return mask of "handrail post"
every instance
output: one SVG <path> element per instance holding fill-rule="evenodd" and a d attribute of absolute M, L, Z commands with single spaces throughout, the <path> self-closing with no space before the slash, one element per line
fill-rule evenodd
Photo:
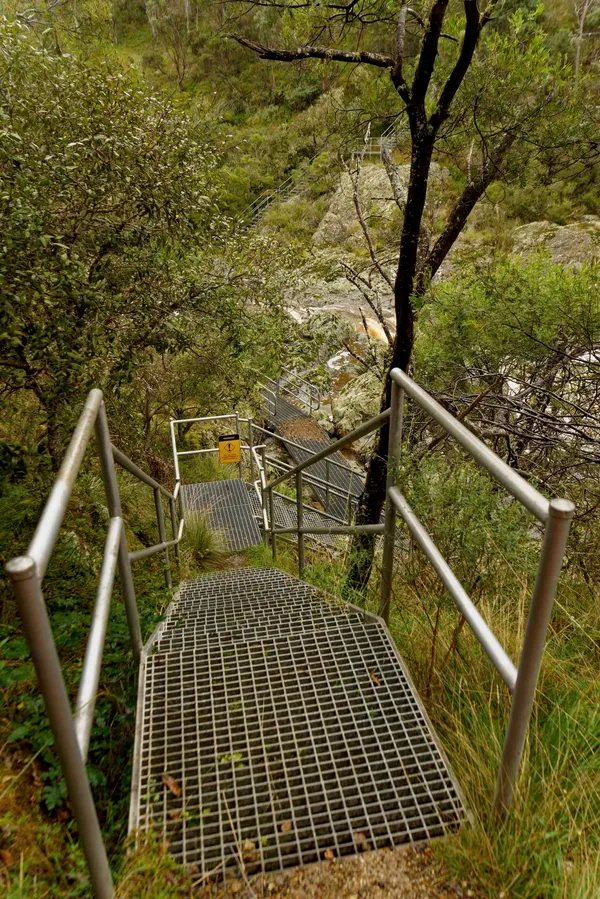
<path fill-rule="evenodd" d="M 113 899 L 114 893 L 111 874 L 94 802 L 76 735 L 74 722 L 43 596 L 34 561 L 27 555 L 10 560 L 6 566 L 17 601 L 24 632 L 29 646 L 66 784 L 70 804 L 76 820 L 96 899 Z"/>
<path fill-rule="evenodd" d="M 535 694 L 544 647 L 571 523 L 575 506 L 568 500 L 552 499 L 549 505 L 549 515 L 546 525 L 543 544 L 518 667 L 518 672 L 497 780 L 492 812 L 494 818 L 499 824 L 505 820 L 511 805 Z"/>
<path fill-rule="evenodd" d="M 263 488 L 266 483 L 267 471 L 266 451 L 266 447 L 264 444 L 261 448 L 262 464 L 264 478 L 261 481 L 261 497 L 263 516 L 263 524 L 266 518 L 268 523 L 267 502 L 267 496 L 265 491 Z M 263 537 L 265 546 L 268 546 L 268 530 L 265 529 Z"/>
<path fill-rule="evenodd" d="M 241 449 L 240 419 L 239 412 L 236 411 L 235 415 L 236 425 L 236 432 L 240 440 L 240 456 L 238 465 L 239 475 L 240 478 L 243 482 L 243 467 Z"/>
<path fill-rule="evenodd" d="M 180 479 L 180 475 L 175 430 L 175 422 L 171 418 L 170 422 L 171 440 L 173 457 L 175 477 L 175 480 L 177 483 Z"/>
<path fill-rule="evenodd" d="M 277 553 L 275 525 L 274 506 L 273 490 L 271 486 L 269 489 L 269 506 L 270 520 L 271 534 L 272 556 L 274 562 L 276 559 Z"/>
<path fill-rule="evenodd" d="M 120 498 L 105 407 L 103 402 L 99 409 L 95 425 L 98 450 L 101 464 L 102 475 L 109 513 L 110 517 L 122 517 Z M 120 541 L 118 563 L 122 594 L 126 612 L 133 654 L 136 665 L 140 663 L 143 645 L 131 568 L 125 531 L 123 526 Z"/>
<path fill-rule="evenodd" d="M 386 483 L 386 495 L 385 514 L 380 603 L 379 614 L 389 625 L 390 607 L 390 601 L 393 576 L 396 512 L 389 495 L 389 489 L 395 485 L 395 464 L 402 437 L 404 390 L 392 381 L 391 396 Z"/>
<path fill-rule="evenodd" d="M 298 538 L 298 558 L 299 576 L 302 577 L 304 570 L 304 535 L 301 531 L 303 524 L 303 474 L 301 470 L 296 473 L 296 494 L 297 516 Z"/>
<path fill-rule="evenodd" d="M 160 543 L 167 543 L 163 510 L 160 489 L 154 488 L 154 498 Z M 169 554 L 168 548 L 165 548 L 165 569 L 164 573 L 166 586 L 170 589 L 172 585 Z"/>
<path fill-rule="evenodd" d="M 175 500 L 170 496 L 169 501 L 170 514 L 172 530 L 172 537 L 175 541 L 177 537 L 178 524 Z M 175 555 L 178 565 L 180 561 L 180 552 L 179 541 L 175 545 Z"/>
<path fill-rule="evenodd" d="M 328 457 L 325 461 L 326 487 L 325 494 L 325 510 L 328 514 L 330 503 L 330 486 L 329 482 L 330 478 L 330 468 L 329 461 Z"/>
<path fill-rule="evenodd" d="M 274 413 L 274 417 L 277 418 L 278 408 L 278 403 L 280 395 L 280 377 L 278 374 L 275 384 L 275 392 Z"/>
<path fill-rule="evenodd" d="M 253 425 L 253 418 L 249 416 L 247 425 L 248 429 L 248 442 L 250 461 L 250 483 L 254 485 L 255 477 L 254 463 L 253 452 L 253 435 L 252 431 Z"/>

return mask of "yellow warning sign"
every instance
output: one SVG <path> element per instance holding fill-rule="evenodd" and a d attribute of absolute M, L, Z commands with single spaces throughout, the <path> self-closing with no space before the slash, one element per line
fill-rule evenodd
<path fill-rule="evenodd" d="M 234 463 L 239 463 L 241 456 L 241 444 L 239 434 L 233 434 L 229 435 L 224 435 L 220 436 L 218 445 L 219 451 L 219 460 L 221 464 Z"/>

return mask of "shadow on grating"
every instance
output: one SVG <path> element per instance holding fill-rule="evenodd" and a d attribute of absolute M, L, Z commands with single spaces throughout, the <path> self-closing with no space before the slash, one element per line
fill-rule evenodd
<path fill-rule="evenodd" d="M 384 626 L 326 601 L 312 587 L 295 597 L 295 589 L 308 586 L 268 568 L 254 571 L 246 584 L 243 570 L 219 583 L 219 575 L 193 582 L 198 594 L 183 584 L 182 605 L 177 604 L 142 667 L 143 702 L 136 745 L 138 797 L 132 824 L 144 830 L 153 829 L 169 841 L 171 853 L 184 864 L 196 864 L 204 875 L 236 863 L 238 847 L 243 847 L 246 870 L 279 869 L 356 851 L 368 845 L 377 848 L 438 837 L 456 828 L 466 816 L 455 783 Z M 180 797 L 162 783 L 167 773 L 181 789 Z M 262 632 L 269 602 L 269 625 L 279 624 L 268 637 Z M 258 585 L 272 587 L 272 596 L 253 596 Z M 297 630 L 288 625 L 298 598 Z M 250 611 L 239 623 L 232 624 L 244 605 Z M 277 588 L 282 595 L 276 605 Z"/>

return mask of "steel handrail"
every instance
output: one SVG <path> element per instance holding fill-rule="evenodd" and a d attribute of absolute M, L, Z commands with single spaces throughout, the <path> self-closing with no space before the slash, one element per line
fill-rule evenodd
<path fill-rule="evenodd" d="M 456 576 L 442 556 L 431 537 L 421 523 L 398 488 L 393 486 L 389 492 L 389 496 L 396 510 L 402 517 L 415 540 L 427 557 L 479 641 L 489 658 L 511 692 L 514 691 L 517 678 L 517 669 L 469 597 Z"/>
<path fill-rule="evenodd" d="M 550 501 L 545 497 L 512 468 L 501 459 L 487 446 L 400 369 L 393 369 L 392 380 L 410 396 L 437 422 L 442 426 L 447 433 L 454 437 L 475 460 L 484 467 L 517 499 L 542 522 L 548 521 Z"/>
<path fill-rule="evenodd" d="M 307 447 L 288 438 L 282 436 L 254 423 L 253 424 L 253 428 L 270 437 L 278 440 L 285 445 L 288 445 L 306 452 L 309 451 Z M 355 475 L 358 477 L 359 473 L 355 471 L 348 465 L 333 459 L 328 459 L 328 464 Z"/>
<path fill-rule="evenodd" d="M 361 494 L 350 489 L 346 490 L 313 474 L 309 474 L 304 476 L 307 482 L 317 486 L 325 487 L 331 493 L 341 498 L 354 499 L 360 498 Z M 273 468 L 278 468 L 291 473 L 293 469 L 290 463 L 286 463 L 276 459 L 271 456 L 267 456 L 267 460 Z"/>
<path fill-rule="evenodd" d="M 571 522 L 575 508 L 572 502 L 562 499 L 549 500 L 512 469 L 407 375 L 398 368 L 391 371 L 392 389 L 391 393 L 385 528 L 382 566 L 380 614 L 388 621 L 393 577 L 396 512 L 400 513 L 416 541 L 427 556 L 474 633 L 512 693 L 511 709 L 497 779 L 493 807 L 493 817 L 500 821 L 506 818 L 511 804 L 536 690 L 544 647 Z M 483 620 L 426 530 L 416 517 L 395 484 L 394 464 L 400 451 L 405 393 L 414 400 L 516 499 L 545 525 L 543 543 L 519 661 L 516 669 L 491 630 Z"/>
<path fill-rule="evenodd" d="M 388 624 L 393 573 L 396 514 L 400 514 L 416 542 L 424 552 L 494 666 L 512 694 L 511 710 L 506 732 L 493 805 L 494 818 L 504 820 L 510 808 L 535 694 L 546 636 L 574 509 L 573 502 L 561 499 L 549 500 L 497 456 L 489 448 L 400 369 L 391 371 L 392 386 L 390 407 L 345 437 L 305 460 L 267 484 L 272 523 L 271 534 L 273 557 L 277 557 L 277 535 L 296 533 L 298 541 L 298 566 L 301 574 L 304 566 L 304 534 L 322 532 L 355 534 L 359 533 L 384 534 L 381 585 L 380 614 Z M 476 608 L 450 567 L 396 485 L 394 467 L 400 451 L 405 393 L 414 400 L 516 499 L 545 525 L 543 544 L 519 662 L 516 667 Z M 308 529 L 303 526 L 302 478 L 305 469 L 389 421 L 385 524 L 331 529 Z M 296 477 L 297 524 L 296 528 L 276 528 L 272 517 L 274 487 L 292 477 Z"/>
<path fill-rule="evenodd" d="M 288 472 L 268 484 L 266 489 L 271 489 L 286 480 L 293 475 L 304 470 L 311 465 L 326 458 L 335 452 L 340 450 L 364 436 L 380 428 L 383 423 L 387 421 L 390 415 L 390 410 L 387 409 L 354 430 L 344 437 L 339 439 L 322 450 L 295 466 Z M 306 451 L 306 446 L 301 448 Z M 329 464 L 334 464 L 332 459 Z"/>
<path fill-rule="evenodd" d="M 10 560 L 5 567 L 10 578 L 53 735 L 73 814 L 76 820 L 96 899 L 113 899 L 114 893 L 111 874 L 85 765 L 88 752 L 115 576 L 118 567 L 134 660 L 139 665 L 142 651 L 142 639 L 131 569 L 132 558 L 143 556 L 128 551 L 115 466 L 116 461 L 140 480 L 153 488 L 161 543 L 152 552 L 178 545 L 184 527 L 181 521 L 177 538 L 166 542 L 161 494 L 169 499 L 174 532 L 175 528 L 175 497 L 112 445 L 101 390 L 90 391 L 31 541 L 26 555 Z M 109 515 L 109 519 L 97 591 L 74 713 L 69 700 L 42 590 L 44 576 L 93 430 L 95 430 Z M 168 555 L 165 575 L 170 585 Z"/>

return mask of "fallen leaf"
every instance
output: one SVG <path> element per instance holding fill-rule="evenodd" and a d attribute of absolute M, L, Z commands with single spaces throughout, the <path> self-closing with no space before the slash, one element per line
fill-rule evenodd
<path fill-rule="evenodd" d="M 253 841 L 249 839 L 245 839 L 242 844 L 242 850 L 245 852 L 253 852 L 256 847 Z"/>
<path fill-rule="evenodd" d="M 176 883 L 176 878 L 174 874 L 170 871 L 165 871 L 164 874 L 164 878 L 166 882 L 172 885 Z"/>
<path fill-rule="evenodd" d="M 182 811 L 180 810 L 174 810 L 169 812 L 169 818 L 173 820 L 179 820 L 182 816 Z"/>
<path fill-rule="evenodd" d="M 10 851 L 3 848 L 0 852 L 0 858 L 4 864 L 7 868 L 11 867 L 14 863 L 14 857 Z"/>
<path fill-rule="evenodd" d="M 373 684 L 377 686 L 381 686 L 382 684 L 382 680 L 380 676 L 375 672 L 370 672 L 370 678 Z"/>
<path fill-rule="evenodd" d="M 365 833 L 361 832 L 357 832 L 353 834 L 354 839 L 356 843 L 362 843 L 366 841 L 367 837 Z"/>
<path fill-rule="evenodd" d="M 335 858 L 335 854 L 333 850 L 329 849 L 324 851 L 324 858 L 328 860 L 332 860 Z"/>
<path fill-rule="evenodd" d="M 291 820 L 285 820 L 281 825 L 280 830 L 282 833 L 286 833 L 291 831 L 293 826 Z"/>
<path fill-rule="evenodd" d="M 236 894 L 242 891 L 243 885 L 240 880 L 235 879 L 230 882 L 229 888 L 229 893 Z"/>
<path fill-rule="evenodd" d="M 171 776 L 167 773 L 162 775 L 162 781 L 163 785 L 167 787 L 175 797 L 179 798 L 181 795 L 181 787 L 177 781 Z"/>

